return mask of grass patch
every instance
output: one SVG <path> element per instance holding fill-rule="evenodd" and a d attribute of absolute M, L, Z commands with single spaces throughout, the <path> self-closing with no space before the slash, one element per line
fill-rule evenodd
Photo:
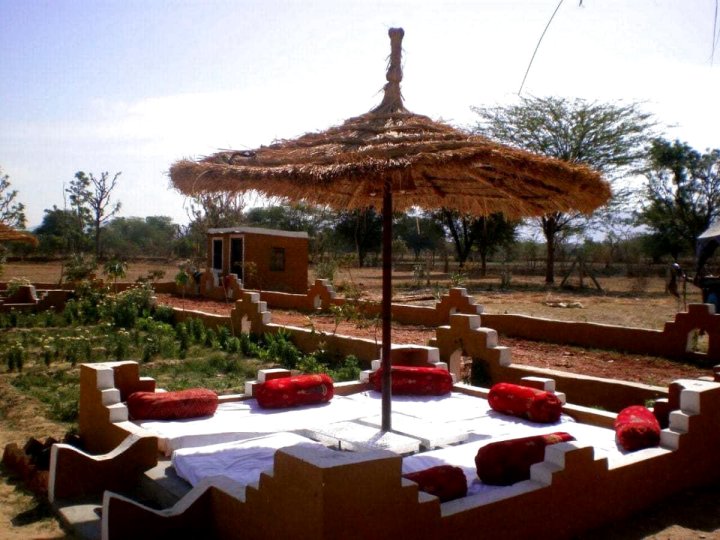
<path fill-rule="evenodd" d="M 241 358 L 237 355 L 226 354 L 219 352 L 214 352 L 204 358 L 193 358 L 175 361 L 159 361 L 144 365 L 143 374 L 155 379 L 158 387 L 170 390 L 180 390 L 199 387 L 208 388 L 222 394 L 243 392 L 246 379 L 254 379 L 258 369 L 263 368 L 263 363 L 254 359 Z"/>
<path fill-rule="evenodd" d="M 47 417 L 51 419 L 66 422 L 76 422 L 78 411 L 79 379 L 79 372 L 75 370 L 60 370 L 45 371 L 36 370 L 30 371 L 17 375 L 12 381 L 13 386 L 38 400 L 47 406 Z"/>

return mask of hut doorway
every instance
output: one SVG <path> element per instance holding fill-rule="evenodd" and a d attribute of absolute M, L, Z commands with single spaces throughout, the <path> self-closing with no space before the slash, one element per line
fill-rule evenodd
<path fill-rule="evenodd" d="M 242 237 L 232 237 L 230 241 L 230 265 L 229 272 L 237 275 L 237 278 L 242 281 L 243 280 L 244 242 Z"/>
<path fill-rule="evenodd" d="M 223 264 L 223 243 L 222 238 L 213 239 L 212 248 L 212 270 L 216 272 L 222 272 Z"/>

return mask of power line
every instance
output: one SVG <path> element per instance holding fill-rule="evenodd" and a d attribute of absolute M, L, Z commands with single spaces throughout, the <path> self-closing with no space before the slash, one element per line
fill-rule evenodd
<path fill-rule="evenodd" d="M 518 96 L 520 96 L 525 83 L 534 60 L 540 45 L 549 27 L 562 4 L 563 4 L 564 0 L 560 0 L 553 13 L 546 25 L 537 43 L 527 68 L 518 92 Z M 582 0 L 581 0 L 580 5 L 582 5 Z"/>

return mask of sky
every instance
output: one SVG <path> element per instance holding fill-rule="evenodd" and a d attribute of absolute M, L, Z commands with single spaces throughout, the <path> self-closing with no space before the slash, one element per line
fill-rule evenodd
<path fill-rule="evenodd" d="M 186 199 L 171 188 L 167 172 L 178 159 L 203 157 L 221 149 L 245 149 L 322 130 L 370 110 L 380 102 L 389 48 L 388 27 L 405 28 L 403 94 L 407 109 L 462 127 L 472 127 L 476 118 L 470 107 L 515 104 L 531 56 L 559 0 L 253 0 L 0 0 L 0 166 L 26 208 L 29 228 L 40 225 L 45 209 L 64 206 L 64 191 L 77 171 L 122 173 L 113 198 L 123 204 L 120 216 L 166 215 L 181 223 L 188 222 Z M 666 137 L 683 141 L 700 150 L 720 147 L 720 26 L 715 0 L 586 0 L 563 1 L 539 48 L 521 93 L 525 97 L 557 96 L 609 103 L 638 102 L 660 122 Z"/>

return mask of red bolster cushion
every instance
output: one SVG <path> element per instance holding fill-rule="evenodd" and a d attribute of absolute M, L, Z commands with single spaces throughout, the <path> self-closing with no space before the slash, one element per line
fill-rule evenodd
<path fill-rule="evenodd" d="M 259 385 L 254 389 L 254 394 L 259 405 L 263 408 L 284 408 L 326 402 L 331 400 L 334 394 L 334 387 L 333 380 L 326 374 L 309 374 L 303 375 L 273 379 Z"/>
<path fill-rule="evenodd" d="M 626 407 L 618 415 L 614 423 L 617 441 L 624 450 L 629 451 L 633 451 L 650 447 L 658 446 L 660 441 L 660 425 L 656 417 L 650 410 L 643 406 L 635 406 Z"/>
<path fill-rule="evenodd" d="M 575 440 L 573 436 L 565 432 L 556 432 L 549 434 L 532 436 L 491 443 L 479 449 L 475 458 L 476 468 L 478 476 L 483 483 L 493 485 L 510 485 L 516 482 L 529 479 L 531 465 L 544 461 L 546 447 L 553 444 Z"/>
<path fill-rule="evenodd" d="M 208 389 L 197 388 L 179 391 L 161 392 L 152 392 L 140 391 L 130 394 L 126 401 L 130 417 L 137 420 L 145 419 L 168 420 L 192 418 L 213 415 L 218 405 L 218 397 L 216 393 Z"/>
<path fill-rule="evenodd" d="M 463 470 L 459 467 L 448 465 L 441 465 L 411 473 L 404 474 L 403 477 L 412 481 L 418 484 L 420 490 L 426 492 L 439 498 L 441 502 L 445 502 L 466 496 L 467 492 L 467 481 Z"/>
<path fill-rule="evenodd" d="M 556 422 L 560 418 L 562 410 L 562 404 L 559 399 L 554 393 L 534 388 L 507 383 L 497 383 L 489 390 L 488 401 L 492 409 L 498 412 L 528 419 L 535 422 L 546 423 Z"/>
<path fill-rule="evenodd" d="M 392 393 L 398 395 L 444 395 L 450 393 L 453 385 L 452 376 L 449 371 L 441 368 L 405 366 L 393 366 L 391 370 L 392 380 Z M 370 383 L 376 391 L 382 391 L 382 368 L 370 374 Z"/>

